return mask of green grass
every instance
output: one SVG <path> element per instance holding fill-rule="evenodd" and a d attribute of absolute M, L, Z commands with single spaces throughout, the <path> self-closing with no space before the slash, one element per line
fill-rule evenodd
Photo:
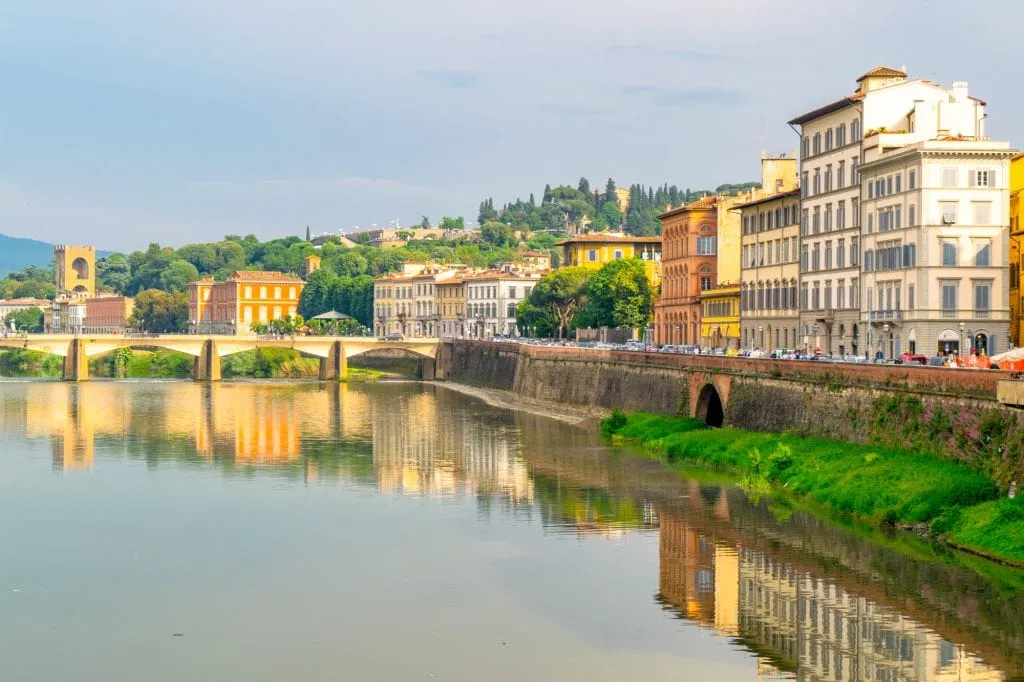
<path fill-rule="evenodd" d="M 616 438 L 639 443 L 677 468 L 698 464 L 737 474 L 745 487 L 756 490 L 783 490 L 829 514 L 879 525 L 926 525 L 937 539 L 1003 561 L 1024 564 L 1024 501 L 1000 499 L 997 485 L 983 474 L 961 464 L 898 448 L 884 448 L 819 439 L 808 439 L 786 434 L 757 433 L 734 429 L 710 429 L 698 420 L 641 413 L 610 417 L 601 425 L 604 432 Z"/>

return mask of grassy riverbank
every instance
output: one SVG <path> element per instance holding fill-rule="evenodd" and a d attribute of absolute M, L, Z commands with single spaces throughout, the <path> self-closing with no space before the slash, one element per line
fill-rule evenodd
<path fill-rule="evenodd" d="M 1024 565 L 1024 500 L 1000 498 L 998 487 L 986 476 L 964 465 L 903 449 L 874 447 L 819 439 L 807 439 L 785 434 L 757 433 L 731 429 L 710 429 L 697 420 L 641 413 L 626 415 L 617 412 L 602 422 L 602 430 L 611 437 L 640 444 L 675 467 L 699 464 L 729 471 L 741 477 L 745 487 L 766 492 L 783 491 L 835 515 L 881 525 L 897 525 L 926 531 L 941 541 L 1000 560 Z"/>

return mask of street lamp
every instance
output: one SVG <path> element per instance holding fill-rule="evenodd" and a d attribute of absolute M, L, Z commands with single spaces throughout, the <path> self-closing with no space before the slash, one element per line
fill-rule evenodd
<path fill-rule="evenodd" d="M 959 324 L 959 342 L 958 355 L 962 355 L 964 348 L 964 342 L 965 324 L 962 320 Z"/>
<path fill-rule="evenodd" d="M 887 323 L 883 325 L 883 330 L 884 334 L 883 339 L 883 343 L 887 344 L 889 348 L 883 350 L 883 353 L 891 360 L 891 348 L 890 325 Z"/>

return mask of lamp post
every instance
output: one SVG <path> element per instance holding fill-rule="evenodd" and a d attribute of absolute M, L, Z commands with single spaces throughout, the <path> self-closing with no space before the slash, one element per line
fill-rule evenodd
<path fill-rule="evenodd" d="M 883 330 L 884 334 L 883 339 L 883 344 L 886 344 L 888 347 L 882 350 L 887 359 L 891 359 L 891 348 L 890 325 L 887 323 L 883 325 Z"/>
<path fill-rule="evenodd" d="M 763 330 L 763 326 L 759 325 L 757 329 L 758 331 L 757 346 L 759 350 L 763 350 L 764 345 Z"/>
<path fill-rule="evenodd" d="M 965 323 L 961 321 L 959 324 L 959 332 L 958 355 L 962 355 L 964 348 L 964 343 Z"/>
<path fill-rule="evenodd" d="M 973 355 L 975 350 L 975 340 L 973 337 L 973 331 L 970 327 L 966 327 L 966 339 L 968 347 L 967 355 Z"/>

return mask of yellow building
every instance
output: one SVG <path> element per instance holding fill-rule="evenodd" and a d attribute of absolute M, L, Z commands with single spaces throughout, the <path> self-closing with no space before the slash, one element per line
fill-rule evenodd
<path fill-rule="evenodd" d="M 637 257 L 645 261 L 645 268 L 652 287 L 656 292 L 660 285 L 662 270 L 661 262 L 662 256 L 662 240 L 660 236 L 639 237 L 617 233 L 592 233 L 575 237 L 556 243 L 563 248 L 563 266 L 582 266 L 598 268 L 614 260 Z"/>
<path fill-rule="evenodd" d="M 54 247 L 55 267 L 55 282 L 58 297 L 68 296 L 81 297 L 90 297 L 96 294 L 95 278 L 95 268 L 96 256 L 95 247 L 85 246 L 58 245 Z"/>
<path fill-rule="evenodd" d="M 703 347 L 733 349 L 739 348 L 740 320 L 739 310 L 740 296 L 740 286 L 736 284 L 725 284 L 713 289 L 702 291 L 701 296 L 701 343 Z"/>
<path fill-rule="evenodd" d="M 1021 199 L 1021 193 L 1024 188 L 1024 153 L 1012 159 L 1010 165 L 1010 264 L 1009 290 L 1011 315 L 1011 329 L 1010 333 L 1013 345 L 1024 346 L 1024 331 L 1021 324 L 1021 315 L 1024 308 L 1024 297 L 1021 290 L 1021 281 L 1024 274 L 1024 260 L 1021 255 L 1024 244 L 1024 223 L 1021 219 L 1024 209 Z"/>
<path fill-rule="evenodd" d="M 436 301 L 435 308 L 440 316 L 440 336 L 445 337 L 460 337 L 464 336 L 466 298 L 465 293 L 465 283 L 463 277 L 457 276 L 451 279 L 438 281 L 435 286 L 435 293 Z"/>
<path fill-rule="evenodd" d="M 265 325 L 272 321 L 296 316 L 300 295 L 305 284 L 303 280 L 279 272 L 265 271 L 238 271 L 226 282 L 216 282 L 211 279 L 203 279 L 189 284 L 189 328 L 198 333 L 248 334 L 252 325 L 257 323 Z"/>
<path fill-rule="evenodd" d="M 320 269 L 321 263 L 321 257 L 315 254 L 312 254 L 304 258 L 306 277 L 307 277 L 316 271 Z"/>

